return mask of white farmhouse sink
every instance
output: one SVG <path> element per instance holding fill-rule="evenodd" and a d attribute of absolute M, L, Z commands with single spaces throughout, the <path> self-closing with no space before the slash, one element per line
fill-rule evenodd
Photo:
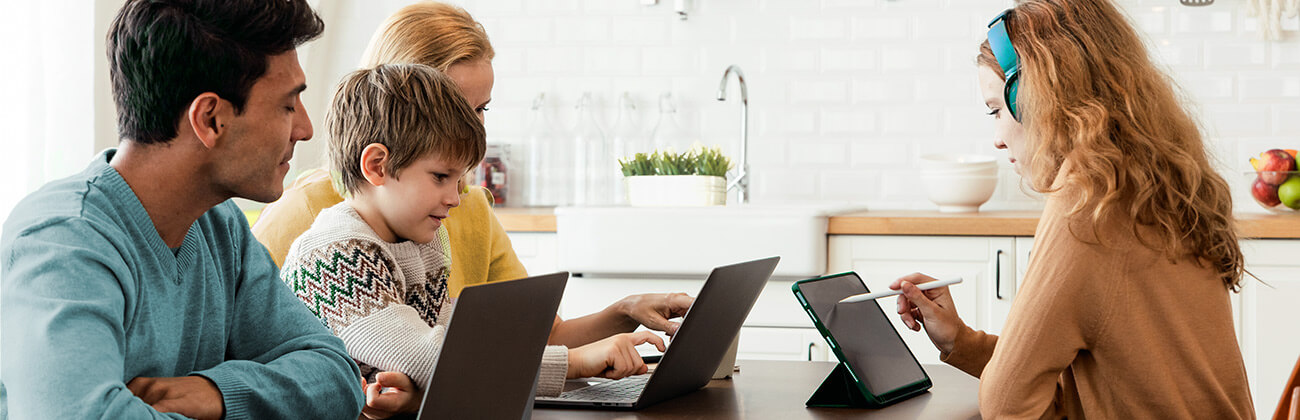
<path fill-rule="evenodd" d="M 826 267 L 827 216 L 851 210 L 787 206 L 742 205 L 730 206 L 660 208 L 630 207 L 562 207 L 556 209 L 559 269 L 577 273 L 592 274 L 702 277 L 718 266 L 776 255 L 782 257 L 773 277 L 802 278 L 823 275 Z"/>

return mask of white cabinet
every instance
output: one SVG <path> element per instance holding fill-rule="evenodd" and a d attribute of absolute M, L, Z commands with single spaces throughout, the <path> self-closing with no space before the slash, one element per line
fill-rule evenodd
<path fill-rule="evenodd" d="M 1249 240 L 1243 242 L 1247 270 L 1259 277 L 1258 281 L 1248 276 L 1243 280 L 1239 317 L 1242 348 L 1257 414 L 1264 419 L 1271 415 L 1281 397 L 1285 383 L 1300 354 L 1300 264 L 1300 240 Z"/>
<path fill-rule="evenodd" d="M 965 322 L 977 328 L 993 332 L 999 331 L 1016 289 L 1017 255 L 1015 238 L 1007 237 L 919 236 L 851 236 L 831 235 L 828 250 L 828 269 L 832 272 L 856 271 L 872 291 L 885 290 L 890 282 L 911 272 L 920 272 L 935 277 L 963 277 L 963 283 L 950 288 L 958 313 Z M 895 299 L 886 298 L 877 301 L 921 363 L 939 363 L 939 353 L 923 332 L 914 332 L 907 329 L 896 314 Z"/>

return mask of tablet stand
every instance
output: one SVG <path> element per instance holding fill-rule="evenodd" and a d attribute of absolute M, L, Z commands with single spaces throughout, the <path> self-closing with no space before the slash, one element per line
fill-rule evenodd
<path fill-rule="evenodd" d="M 806 402 L 807 407 L 841 407 L 864 408 L 875 408 L 883 406 L 868 399 L 857 386 L 844 363 L 838 363 L 813 394 Z"/>

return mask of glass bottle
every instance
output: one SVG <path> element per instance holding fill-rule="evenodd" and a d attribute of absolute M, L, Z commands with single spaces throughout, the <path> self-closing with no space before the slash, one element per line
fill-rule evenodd
<path fill-rule="evenodd" d="M 650 136 L 650 143 L 654 150 L 672 150 L 678 152 L 683 152 L 687 150 L 693 145 L 700 142 L 698 135 L 687 130 L 681 126 L 677 120 L 677 108 L 671 93 L 665 92 L 659 97 L 659 116 Z"/>
<path fill-rule="evenodd" d="M 619 205 L 626 204 L 626 186 L 618 166 L 618 160 L 628 160 L 636 153 L 651 153 L 651 147 L 648 143 L 647 138 L 641 130 L 637 120 L 637 108 L 629 92 L 625 92 L 621 95 L 617 119 L 612 129 L 611 143 L 613 150 L 614 161 L 616 172 L 613 184 L 613 204 Z"/>
<path fill-rule="evenodd" d="M 579 206 L 588 206 L 609 204 L 613 191 L 611 187 L 614 168 L 604 133 L 596 122 L 590 92 L 585 92 L 576 107 L 578 120 L 572 131 L 573 145 L 573 158 L 572 162 L 574 190 L 572 204 Z"/>
<path fill-rule="evenodd" d="M 532 103 L 530 120 L 525 147 L 523 163 L 525 176 L 523 182 L 525 205 L 532 206 L 556 206 L 568 204 L 572 182 L 569 147 L 561 139 L 547 111 L 545 93 L 539 93 Z"/>

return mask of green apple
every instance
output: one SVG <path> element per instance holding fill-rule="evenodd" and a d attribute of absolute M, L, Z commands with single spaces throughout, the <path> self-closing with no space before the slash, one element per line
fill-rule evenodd
<path fill-rule="evenodd" d="M 1300 176 L 1292 176 L 1284 182 L 1278 188 L 1278 197 L 1282 204 L 1292 209 L 1300 209 Z"/>

